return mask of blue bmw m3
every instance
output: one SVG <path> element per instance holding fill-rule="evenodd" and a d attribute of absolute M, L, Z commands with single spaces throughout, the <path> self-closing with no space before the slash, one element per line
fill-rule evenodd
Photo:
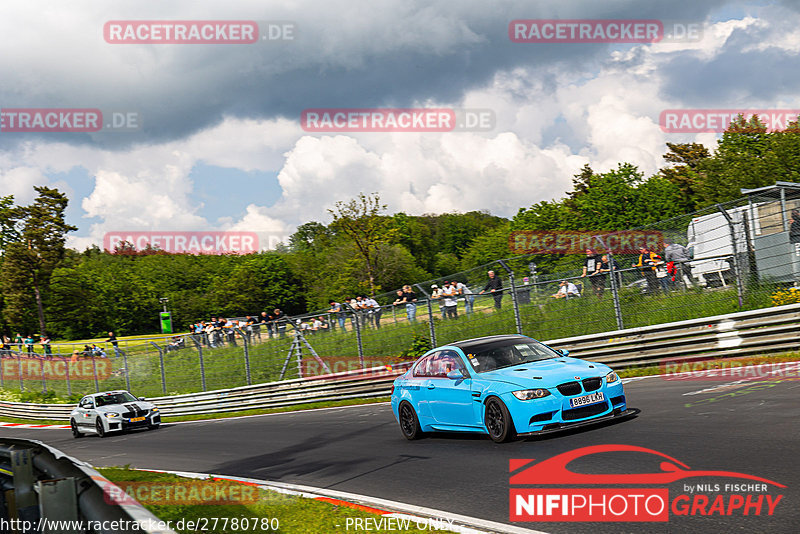
<path fill-rule="evenodd" d="M 391 399 L 393 411 L 403 434 L 409 440 L 417 439 L 426 432 L 437 431 L 486 433 L 496 442 L 510 441 L 516 437 L 541 434 L 633 415 L 639 411 L 627 408 L 623 385 L 618 375 L 606 365 L 569 357 L 567 351 L 558 351 L 529 337 L 518 335 L 499 335 L 466 340 L 432 349 L 416 361 L 408 371 L 394 381 Z"/>

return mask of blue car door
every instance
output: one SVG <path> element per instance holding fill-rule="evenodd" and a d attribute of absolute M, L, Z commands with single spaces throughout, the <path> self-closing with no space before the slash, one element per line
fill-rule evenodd
<path fill-rule="evenodd" d="M 427 407 L 437 426 L 480 426 L 477 417 L 476 403 L 473 399 L 472 390 L 472 381 L 460 357 L 455 351 L 445 350 L 431 356 L 431 360 L 428 367 L 428 376 L 423 394 L 425 398 Z M 465 378 L 452 379 L 447 377 L 448 373 L 455 370 L 460 370 Z"/>

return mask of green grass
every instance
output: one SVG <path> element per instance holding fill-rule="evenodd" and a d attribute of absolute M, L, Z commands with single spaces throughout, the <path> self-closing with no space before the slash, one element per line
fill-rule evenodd
<path fill-rule="evenodd" d="M 345 531 L 347 519 L 368 518 L 372 521 L 378 519 L 379 515 L 366 511 L 361 507 L 341 506 L 326 502 L 246 486 L 242 486 L 247 495 L 254 495 L 257 499 L 256 503 L 228 504 L 224 505 L 210 504 L 144 504 L 149 511 L 162 520 L 171 522 L 171 527 L 180 533 L 211 532 L 219 534 L 241 534 L 244 530 L 240 524 L 237 529 L 232 527 L 229 520 L 246 518 L 250 520 L 250 528 L 246 531 L 265 532 L 279 532 L 285 534 L 306 534 L 310 532 L 330 532 Z M 101 474 L 116 483 L 131 482 L 142 484 L 152 483 L 162 487 L 171 483 L 186 483 L 191 480 L 168 474 L 133 470 L 125 466 L 120 467 L 96 468 Z M 420 533 L 425 531 L 416 529 L 413 520 L 408 531 L 378 529 L 369 531 L 380 534 L 392 532 Z M 187 521 L 199 522 L 207 529 L 186 528 Z M 220 518 L 215 527 L 213 523 L 202 524 L 206 518 Z M 229 518 L 228 528 L 223 528 L 223 518 Z M 253 521 L 259 521 L 259 528 L 253 530 Z M 276 530 L 269 528 L 271 519 L 273 526 L 278 525 Z M 184 528 L 179 528 L 182 519 Z"/>

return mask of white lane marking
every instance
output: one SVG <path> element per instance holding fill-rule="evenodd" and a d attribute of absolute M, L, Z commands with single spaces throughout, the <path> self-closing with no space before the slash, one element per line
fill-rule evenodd
<path fill-rule="evenodd" d="M 167 473 L 189 478 L 204 479 L 211 477 L 254 484 L 264 489 L 313 499 L 321 497 L 341 500 L 385 510 L 395 510 L 387 516 L 410 516 L 412 520 L 433 518 L 449 520 L 452 524 L 444 529 L 464 534 L 483 533 L 522 534 L 548 534 L 542 531 L 527 529 L 501 523 L 419 506 L 368 496 L 324 488 L 242 477 L 170 470 L 138 469 L 144 471 Z"/>

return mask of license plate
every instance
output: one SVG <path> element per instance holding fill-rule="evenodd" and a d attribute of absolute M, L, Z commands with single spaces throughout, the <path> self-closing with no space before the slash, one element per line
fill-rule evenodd
<path fill-rule="evenodd" d="M 582 396 L 570 399 L 570 406 L 573 408 L 592 404 L 604 401 L 604 396 L 602 392 L 598 392 L 591 394 Z"/>
<path fill-rule="evenodd" d="M 140 422 L 145 420 L 145 417 L 137 417 L 136 418 L 132 418 L 131 417 L 130 422 Z"/>

